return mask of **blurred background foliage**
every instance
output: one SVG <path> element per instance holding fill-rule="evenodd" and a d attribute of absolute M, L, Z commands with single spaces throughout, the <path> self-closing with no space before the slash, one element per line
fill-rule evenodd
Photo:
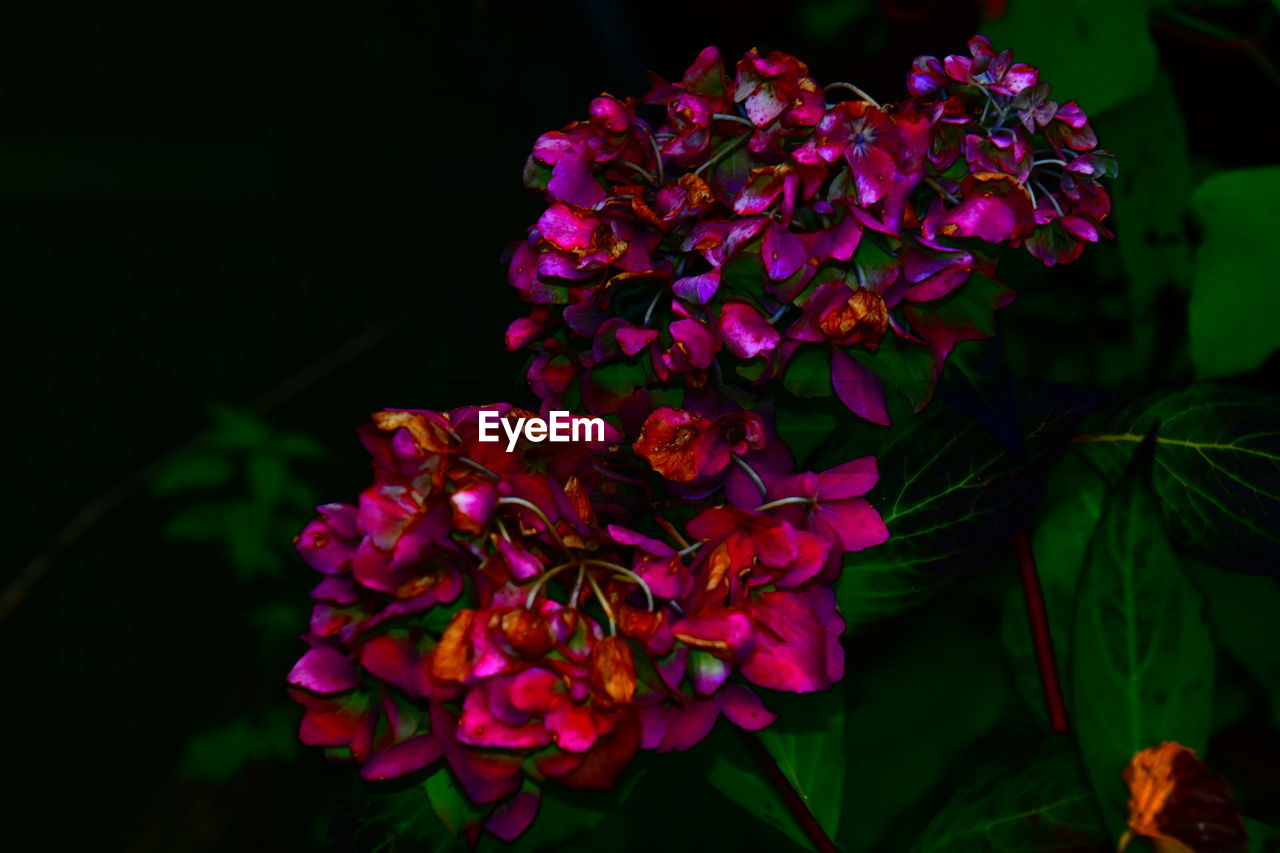
<path fill-rule="evenodd" d="M 211 8 L 134 4 L 68 11 L 33 5 L 8 9 L 0 33 L 0 196 L 6 276 L 5 469 L 20 487 L 9 514 L 13 556 L 0 581 L 14 584 L 1 627 L 10 790 L 3 802 L 8 849 L 239 850 L 371 849 L 370 812 L 397 807 L 293 740 L 298 713 L 284 697 L 282 677 L 298 652 L 311 577 L 289 546 L 316 501 L 354 496 L 368 472 L 353 427 L 381 406 L 442 407 L 522 396 L 518 357 L 501 350 L 502 331 L 517 309 L 496 259 L 536 211 L 518 176 L 536 134 L 579 117 L 596 93 L 640 94 L 646 68 L 673 76 L 708 42 L 732 54 L 753 46 L 798 54 L 821 80 L 851 79 L 883 101 L 896 98 L 913 55 L 955 53 L 978 30 L 1040 68 L 1058 98 L 1079 100 L 1122 167 L 1114 192 L 1115 241 L 1091 248 L 1077 265 L 1048 269 L 1019 251 L 1000 267 L 1020 296 L 1001 316 L 1005 354 L 1015 375 L 1065 381 L 1128 396 L 1191 379 L 1226 377 L 1277 388 L 1280 154 L 1272 127 L 1280 87 L 1278 6 L 1265 0 L 803 0 L 794 4 L 579 2 L 534 4 L 479 0 L 445 9 L 417 1 L 327 7 L 228 3 Z M 850 765 L 815 808 L 846 850 L 905 850 L 973 772 L 1046 729 L 1012 555 L 921 608 L 849 635 L 845 692 L 811 701 L 844 703 L 841 739 Z M 1275 579 L 1223 573 L 1190 560 L 1188 574 L 1207 602 L 1218 658 L 1207 760 L 1233 783 L 1247 815 L 1280 824 L 1280 662 Z M 623 807 L 606 798 L 562 823 L 595 827 L 575 842 L 578 849 L 649 849 L 658 837 L 664 849 L 784 849 L 798 840 L 785 814 L 754 823 L 718 789 L 752 783 L 753 761 L 730 731 L 686 754 L 646 762 Z M 1057 641 L 1071 633 L 1071 599 L 1108 486 L 1074 462 L 1056 468 L 1034 534 Z M 439 822 L 418 803 L 389 817 L 438 837 Z M 545 827 L 524 846 L 570 844 Z M 797 753 L 796 773 L 817 760 Z"/>

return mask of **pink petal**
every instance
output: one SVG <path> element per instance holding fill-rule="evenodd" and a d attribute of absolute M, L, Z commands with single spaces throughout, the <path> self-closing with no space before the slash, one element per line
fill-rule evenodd
<path fill-rule="evenodd" d="M 775 349 L 781 337 L 775 328 L 751 306 L 744 303 L 732 302 L 723 305 L 718 320 L 718 325 L 723 336 L 726 348 L 732 353 L 740 358 L 752 358 L 761 353 Z"/>
<path fill-rule="evenodd" d="M 738 684 L 727 684 L 716 697 L 721 710 L 730 721 L 741 728 L 753 731 L 764 728 L 776 720 L 776 715 L 768 711 L 760 697 L 744 685 Z"/>
<path fill-rule="evenodd" d="M 821 500 L 838 500 L 858 497 L 869 491 L 878 481 L 878 469 L 876 457 L 866 456 L 833 467 L 816 475 Z"/>
<path fill-rule="evenodd" d="M 540 796 L 535 788 L 527 787 L 509 800 L 498 806 L 485 822 L 485 829 L 505 841 L 512 841 L 524 832 L 532 822 L 538 811 L 540 803 Z"/>
<path fill-rule="evenodd" d="M 328 647 L 319 647 L 306 652 L 294 666 L 287 677 L 288 683 L 320 693 L 334 693 L 354 688 L 359 682 L 358 672 L 339 651 Z"/>

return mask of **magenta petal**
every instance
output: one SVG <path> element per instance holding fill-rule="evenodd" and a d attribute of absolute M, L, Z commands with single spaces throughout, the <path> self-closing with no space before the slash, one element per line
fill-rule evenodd
<path fill-rule="evenodd" d="M 831 361 L 831 376 L 833 388 L 841 401 L 855 414 L 873 423 L 887 426 L 891 423 L 886 408 L 885 392 L 880 378 L 854 358 L 838 350 L 833 350 Z"/>
<path fill-rule="evenodd" d="M 378 753 L 365 762 L 360 771 L 361 777 L 370 781 L 396 778 L 420 769 L 435 761 L 441 754 L 440 746 L 433 734 L 421 734 L 413 737 Z"/>
<path fill-rule="evenodd" d="M 296 547 L 299 553 L 311 567 L 324 574 L 339 574 L 349 570 L 349 562 L 355 551 L 357 532 L 353 529 L 350 536 L 344 537 L 339 534 L 332 519 L 322 516 L 308 523 L 298 535 L 296 539 Z M 352 523 L 350 527 L 354 527 L 355 507 L 349 507 Z M 322 514 L 325 508 L 320 507 Z"/>
<path fill-rule="evenodd" d="M 394 685 L 412 696 L 421 694 L 419 671 L 420 655 L 404 635 L 398 637 L 393 634 L 381 634 L 361 644 L 359 655 L 360 664 L 377 678 Z"/>
<path fill-rule="evenodd" d="M 566 701 L 561 703 L 545 716 L 546 727 L 553 732 L 555 744 L 565 751 L 579 753 L 590 749 L 598 737 L 594 724 L 592 711 Z"/>
<path fill-rule="evenodd" d="M 309 650 L 294 666 L 287 677 L 288 683 L 320 693 L 333 693 L 351 689 L 359 683 L 358 673 L 340 652 L 327 646 Z"/>
<path fill-rule="evenodd" d="M 720 711 L 718 703 L 712 700 L 695 700 L 690 702 L 682 709 L 672 709 L 668 714 L 662 742 L 657 751 L 661 752 L 686 750 L 701 741 L 709 734 L 718 718 Z"/>
<path fill-rule="evenodd" d="M 524 832 L 532 822 L 538 811 L 540 803 L 540 796 L 536 788 L 528 786 L 510 799 L 498 806 L 485 822 L 485 829 L 505 841 L 512 841 Z"/>
<path fill-rule="evenodd" d="M 649 537 L 619 525 L 609 524 L 606 529 L 610 537 L 620 544 L 635 546 L 646 553 L 663 557 L 669 557 L 676 553 L 675 549 L 662 541 Z"/>
<path fill-rule="evenodd" d="M 761 254 L 770 278 L 777 281 L 788 278 L 801 268 L 807 257 L 803 241 L 798 236 L 779 224 L 771 222 L 765 230 L 761 250 Z"/>
<path fill-rule="evenodd" d="M 718 323 L 726 348 L 732 353 L 740 358 L 752 358 L 761 353 L 770 351 L 776 348 L 781 337 L 775 328 L 751 306 L 744 303 L 731 302 L 723 305 Z"/>
<path fill-rule="evenodd" d="M 616 340 L 624 353 L 629 356 L 633 356 L 645 349 L 649 344 L 656 340 L 659 334 L 657 330 L 628 325 L 617 328 L 615 335 Z"/>
<path fill-rule="evenodd" d="M 476 686 L 467 694 L 457 729 L 456 736 L 459 741 L 473 746 L 522 749 L 544 746 L 550 742 L 550 735 L 542 726 L 537 724 L 514 726 L 505 724 L 494 715 L 489 706 L 488 692 L 484 686 Z"/>
<path fill-rule="evenodd" d="M 607 198 L 607 193 L 596 178 L 591 169 L 593 157 L 589 149 L 584 146 L 570 156 L 563 156 L 554 164 L 552 176 L 546 189 L 552 198 L 592 210 Z"/>
<path fill-rule="evenodd" d="M 755 650 L 740 666 L 741 673 L 753 683 L 762 687 L 800 693 L 829 689 L 843 674 L 843 651 L 838 641 L 845 624 L 836 611 L 834 592 L 830 588 L 817 586 L 803 591 L 795 590 L 761 593 L 751 606 L 752 617 L 759 626 Z"/>
<path fill-rule="evenodd" d="M 816 478 L 821 500 L 839 500 L 859 497 L 873 488 L 878 481 L 878 470 L 876 456 L 866 456 L 836 466 L 819 473 Z"/>
<path fill-rule="evenodd" d="M 598 220 L 588 213 L 576 211 L 566 204 L 557 203 L 548 208 L 538 221 L 538 231 L 553 246 L 564 251 L 585 251 L 591 248 Z"/>
<path fill-rule="evenodd" d="M 760 697 L 744 685 L 738 684 L 729 684 L 724 687 L 716 697 L 721 710 L 730 721 L 741 728 L 753 731 L 763 729 L 776 720 L 776 715 L 768 711 Z"/>
<path fill-rule="evenodd" d="M 533 577 L 542 571 L 542 564 L 526 549 L 499 536 L 494 538 L 496 546 L 503 557 L 512 576 L 518 580 L 523 580 Z"/>
<path fill-rule="evenodd" d="M 843 548 L 848 553 L 883 543 L 889 538 L 889 533 L 878 511 L 862 499 L 823 502 L 816 510 L 819 517 L 833 528 L 838 535 Z"/>

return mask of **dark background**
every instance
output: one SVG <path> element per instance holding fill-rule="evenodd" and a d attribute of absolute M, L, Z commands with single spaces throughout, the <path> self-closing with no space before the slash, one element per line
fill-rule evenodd
<path fill-rule="evenodd" d="M 288 553 L 288 533 L 305 521 L 305 487 L 321 500 L 349 499 L 363 484 L 367 468 L 352 431 L 372 411 L 389 405 L 438 408 L 524 396 L 515 379 L 523 359 L 502 349 L 502 332 L 520 308 L 505 286 L 499 255 L 537 215 L 537 199 L 520 187 L 521 164 L 537 134 L 582 116 L 595 93 L 641 94 L 647 68 L 675 78 L 704 44 L 717 43 L 729 57 L 753 45 L 800 55 L 820 81 L 850 79 L 885 100 L 897 97 L 912 56 L 964 51 L 964 40 L 1005 4 L 934 0 L 841 4 L 465 2 L 444 13 L 425 1 L 298 7 L 258 3 L 107 5 L 95 11 L 30 6 L 0 15 L 0 261 L 3 268 L 8 559 L 0 583 L 15 581 L 38 555 L 31 588 L 0 627 L 6 849 L 283 850 L 332 847 L 326 815 L 344 812 L 353 773 L 291 743 L 297 714 L 283 698 L 283 676 L 298 650 L 310 573 Z M 1130 316 L 1106 307 L 1125 293 L 1116 244 L 1102 245 L 1079 265 L 1048 271 L 1018 259 L 1004 269 L 1021 291 L 1021 274 L 1060 299 L 1021 298 L 1001 319 L 1022 332 L 1008 344 L 1019 370 L 1124 391 L 1187 377 L 1184 291 L 1167 287 L 1151 300 L 1141 347 Z M 308 435 L 323 454 L 288 458 L 288 473 L 256 482 L 250 465 L 212 490 L 224 498 L 276 488 L 270 558 L 249 556 L 215 537 L 174 534 L 173 519 L 200 501 L 186 492 L 157 495 L 148 477 L 169 451 L 202 434 L 234 459 L 263 457 L 254 441 L 211 428 L 210 403 L 254 413 L 271 432 Z M 1155 24 L 1152 33 L 1184 118 L 1193 163 L 1237 168 L 1271 161 L 1275 142 L 1259 142 L 1277 91 L 1246 54 Z M 862 838 L 894 850 L 892 820 L 905 827 L 940 804 L 982 744 L 1023 731 L 998 710 L 974 711 L 1008 680 L 993 662 L 995 687 L 980 675 L 915 690 L 922 706 L 946 697 L 944 714 L 901 711 L 934 736 L 953 726 L 982 732 L 945 754 L 913 758 L 912 734 L 885 730 L 896 742 L 856 785 L 905 788 L 900 806 Z M 890 668 L 877 655 L 906 642 L 925 666 L 928 610 L 851 641 L 850 672 Z M 974 662 L 999 656 L 999 638 L 984 638 L 993 606 L 979 583 L 961 627 L 971 635 Z M 691 837 L 751 844 L 773 831 L 720 817 L 720 827 L 690 829 Z M 1249 30 L 1269 5 L 1194 8 L 1222 27 Z M 85 523 L 60 547 L 60 530 L 87 507 Z M 1252 381 L 1273 384 L 1274 372 L 1264 368 Z"/>

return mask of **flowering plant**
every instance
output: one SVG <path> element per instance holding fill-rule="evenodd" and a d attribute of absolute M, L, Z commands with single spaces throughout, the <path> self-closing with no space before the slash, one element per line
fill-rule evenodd
<path fill-rule="evenodd" d="M 480 414 L 531 415 L 506 404 L 435 411 L 386 409 L 359 433 L 373 460 L 374 479 L 355 505 L 327 504 L 296 539 L 299 552 L 320 573 L 305 653 L 288 675 L 292 696 L 304 706 L 301 740 L 358 765 L 366 780 L 397 778 L 443 759 L 477 810 L 466 831 L 515 838 L 534 819 L 543 782 L 593 790 L 612 787 L 637 750 L 685 750 L 706 736 L 721 714 L 743 729 L 759 730 L 775 720 L 755 688 L 801 693 L 826 690 L 843 677 L 842 620 L 833 590 L 846 555 L 882 545 L 891 533 L 865 496 L 878 480 L 877 459 L 863 452 L 805 471 L 771 416 L 780 398 L 833 395 L 861 420 L 888 426 L 891 390 L 922 410 L 955 343 L 992 335 L 992 313 L 1014 295 L 994 274 L 999 246 L 1024 247 L 1047 264 L 1075 260 L 1085 243 L 1105 235 L 1109 201 L 1099 181 L 1115 172 L 1077 104 L 1051 101 L 1036 72 L 978 36 L 965 56 L 917 59 L 903 101 L 883 106 L 849 83 L 821 87 L 795 57 L 749 51 L 730 72 L 714 47 L 704 50 L 678 83 L 655 78 L 642 99 L 601 96 L 590 102 L 589 118 L 538 138 L 525 170 L 525 183 L 545 194 L 547 209 L 510 254 L 509 282 L 534 308 L 507 330 L 507 346 L 533 351 L 526 377 L 544 412 L 562 408 L 606 417 L 604 440 L 553 446 L 524 437 L 510 449 L 482 440 Z"/>

